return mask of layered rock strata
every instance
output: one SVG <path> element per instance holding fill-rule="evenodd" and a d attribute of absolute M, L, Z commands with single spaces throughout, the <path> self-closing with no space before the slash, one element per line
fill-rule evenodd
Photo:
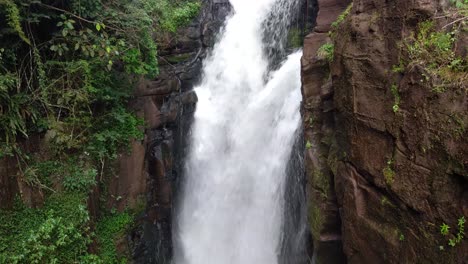
<path fill-rule="evenodd" d="M 306 166 L 309 182 L 309 219 L 314 241 L 314 253 L 317 263 L 413 263 L 468 263 L 468 241 L 463 239 L 453 247 L 447 243 L 459 233 L 458 220 L 468 216 L 468 185 L 467 176 L 468 139 L 465 125 L 468 121 L 468 101 L 466 87 L 452 87 L 441 93 L 436 93 L 430 83 L 425 81 L 425 65 L 412 64 L 399 74 L 391 69 L 400 62 L 402 41 L 416 31 L 420 22 L 429 20 L 446 24 L 450 22 L 437 20 L 448 6 L 446 2 L 423 0 L 409 1 L 355 0 L 349 14 L 335 32 L 333 42 L 323 35 L 330 28 L 318 25 L 315 32 L 306 37 L 303 62 L 304 125 L 306 138 L 310 143 L 306 147 Z M 330 64 L 316 52 L 324 42 L 334 43 L 334 59 Z M 319 1 L 320 8 L 340 5 L 341 10 L 348 4 L 337 1 Z M 345 259 L 328 258 L 339 248 L 338 244 L 342 245 Z M 449 235 L 440 234 L 443 222 L 451 227 Z M 463 32 L 455 46 L 467 46 Z M 398 87 L 398 108 L 394 108 L 396 101 L 392 86 Z M 321 21 L 331 22 L 329 15 Z"/>

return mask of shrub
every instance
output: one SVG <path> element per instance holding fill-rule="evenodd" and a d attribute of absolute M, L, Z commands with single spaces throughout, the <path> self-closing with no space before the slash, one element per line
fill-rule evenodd
<path fill-rule="evenodd" d="M 86 253 L 93 235 L 90 229 L 90 220 L 85 205 L 85 198 L 91 187 L 99 184 L 108 161 L 115 159 L 120 151 L 128 149 L 132 140 L 143 139 L 144 122 L 127 108 L 135 84 L 142 78 L 153 78 L 158 74 L 157 43 L 155 36 L 173 34 L 181 26 L 187 25 L 198 12 L 201 5 L 199 1 L 181 0 L 72 0 L 68 1 L 0 0 L 0 21 L 7 22 L 0 25 L 0 158 L 7 156 L 16 158 L 21 172 L 21 179 L 31 186 L 40 189 L 46 196 L 44 209 L 28 209 L 18 201 L 13 211 L 0 211 L 0 263 L 101 263 L 100 257 Z M 45 139 L 47 149 L 38 153 L 29 153 L 21 146 L 30 135 L 37 135 Z M 107 217 L 104 221 L 122 228 L 121 223 L 131 221 L 130 217 L 120 216 L 119 220 L 111 221 Z M 99 239 L 105 245 L 108 237 L 104 236 Z M 110 248 L 102 247 L 106 252 L 110 252 Z"/>
<path fill-rule="evenodd" d="M 332 62 L 334 58 L 334 45 L 331 43 L 326 43 L 320 47 L 317 54 L 318 54 L 319 58 L 324 58 L 328 60 L 326 61 Z"/>
<path fill-rule="evenodd" d="M 84 195 L 76 194 L 54 194 L 47 199 L 44 208 L 38 209 L 32 209 L 26 207 L 18 200 L 13 211 L 0 211 L 0 263 L 75 263 L 82 256 L 88 256 L 87 248 L 91 241 L 89 224 L 90 219 L 85 204 L 86 199 Z"/>
<path fill-rule="evenodd" d="M 98 222 L 96 229 L 96 236 L 99 244 L 100 250 L 100 258 L 106 263 L 117 263 L 126 262 L 124 257 L 118 255 L 115 245 L 117 239 L 121 238 L 133 220 L 131 215 L 127 212 L 120 213 L 114 213 L 106 216 Z"/>

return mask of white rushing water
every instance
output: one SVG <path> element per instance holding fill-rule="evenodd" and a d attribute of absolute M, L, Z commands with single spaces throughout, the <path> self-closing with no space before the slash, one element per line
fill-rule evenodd
<path fill-rule="evenodd" d="M 286 27 L 290 9 L 294 0 L 230 0 L 235 12 L 228 20 L 223 34 L 204 66 L 203 80 L 196 90 L 199 97 L 191 138 L 191 149 L 187 159 L 185 176 L 186 181 L 176 223 L 174 263 L 179 264 L 276 264 L 278 260 L 284 211 L 284 186 L 286 179 L 286 169 L 300 122 L 299 106 L 301 101 L 300 86 L 300 62 L 301 52 L 292 53 L 275 72 L 268 72 L 269 61 L 265 51 L 265 31 L 266 19 L 280 31 Z M 282 38 L 272 37 L 277 41 Z"/>

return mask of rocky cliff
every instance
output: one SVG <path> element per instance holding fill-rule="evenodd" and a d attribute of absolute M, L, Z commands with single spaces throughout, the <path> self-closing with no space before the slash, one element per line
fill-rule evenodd
<path fill-rule="evenodd" d="M 468 242 L 464 235 L 464 223 L 468 215 L 468 139 L 465 127 L 468 120 L 468 108 L 466 78 L 466 27 L 459 24 L 461 11 L 446 1 L 417 0 L 409 1 L 357 0 L 345 11 L 349 1 L 319 0 L 319 11 L 316 28 L 305 40 L 302 72 L 304 101 L 303 110 L 306 145 L 306 167 L 308 182 L 309 221 L 314 243 L 314 259 L 319 263 L 468 263 Z M 461 68 L 446 70 L 443 62 L 434 62 L 442 53 L 437 47 L 441 45 L 444 34 L 452 38 L 445 49 L 450 55 L 440 61 L 460 60 Z"/>
<path fill-rule="evenodd" d="M 160 49 L 160 74 L 156 80 L 143 80 L 135 92 L 135 98 L 131 104 L 138 114 L 145 119 L 147 125 L 144 142 L 133 143 L 131 155 L 120 157 L 120 173 L 115 181 L 110 185 L 111 193 L 108 201 L 120 209 L 135 204 L 138 198 L 143 196 L 146 207 L 144 211 L 137 220 L 136 226 L 129 235 L 129 243 L 135 263 L 170 263 L 172 256 L 172 221 L 176 194 L 179 189 L 183 167 L 183 161 L 187 146 L 186 140 L 190 127 L 197 100 L 197 96 L 192 89 L 201 75 L 202 61 L 214 43 L 225 18 L 230 13 L 230 6 L 228 1 L 215 0 L 207 0 L 202 2 L 202 9 L 199 15 L 189 26 L 179 30 L 175 37 L 158 40 L 165 45 Z"/>

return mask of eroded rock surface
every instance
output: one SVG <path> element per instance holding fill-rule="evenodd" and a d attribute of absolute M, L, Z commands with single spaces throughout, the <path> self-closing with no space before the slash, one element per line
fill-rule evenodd
<path fill-rule="evenodd" d="M 144 118 L 147 124 L 145 140 L 141 142 L 134 142 L 131 155 L 125 155 L 120 158 L 120 173 L 111 186 L 109 201 L 121 209 L 129 205 L 135 207 L 138 203 L 139 198 L 143 197 L 143 203 L 147 205 L 145 210 L 139 218 L 135 227 L 128 237 L 130 247 L 135 263 L 170 263 L 172 258 L 172 221 L 176 194 L 179 189 L 183 167 L 182 163 L 188 146 L 186 142 L 198 98 L 192 89 L 201 76 L 202 60 L 214 43 L 218 33 L 223 24 L 225 17 L 230 13 L 230 3 L 225 0 L 205 0 L 202 4 L 202 9 L 198 17 L 187 27 L 180 30 L 176 37 L 166 42 L 160 40 L 163 44 L 160 48 L 160 74 L 156 80 L 143 80 L 135 91 L 135 98 L 131 104 L 140 116 Z"/>
<path fill-rule="evenodd" d="M 306 36 L 304 43 L 304 54 L 302 60 L 303 106 L 302 110 L 304 123 L 303 125 L 306 142 L 305 162 L 307 178 L 307 195 L 310 229 L 313 240 L 313 257 L 317 263 L 344 263 L 344 257 L 342 251 L 341 226 L 338 206 L 334 183 L 334 172 L 329 165 L 337 155 L 332 147 L 336 144 L 333 135 L 335 129 L 334 118 L 333 88 L 328 63 L 325 58 L 317 56 L 319 48 L 326 43 L 331 41 L 328 34 L 332 24 L 342 12 L 346 9 L 350 2 L 345 0 L 318 0 L 318 6 L 317 25 L 312 33 Z"/>
<path fill-rule="evenodd" d="M 458 86 L 436 94 L 430 84 L 424 81 L 424 68 L 415 64 L 401 73 L 392 73 L 392 66 L 398 64 L 402 39 L 415 31 L 419 22 L 430 19 L 442 12 L 447 3 L 426 0 L 410 1 L 355 0 L 349 15 L 336 31 L 334 59 L 330 64 L 316 52 L 323 43 L 328 42 L 326 32 L 330 29 L 320 23 L 329 24 L 330 16 L 322 18 L 319 12 L 317 31 L 307 36 L 305 42 L 303 64 L 304 123 L 306 138 L 309 142 L 306 152 L 306 163 L 309 182 L 310 224 L 315 243 L 314 253 L 318 263 L 343 263 L 344 260 L 327 258 L 333 252 L 326 246 L 336 242 L 335 251 L 342 244 L 347 263 L 468 263 L 468 241 L 464 239 L 454 247 L 448 246 L 448 240 L 457 235 L 457 220 L 467 215 L 468 195 L 467 167 L 468 141 L 465 125 L 468 121 L 468 104 L 467 91 Z M 401 100 L 398 111 L 394 112 L 395 97 L 391 90 L 392 85 L 398 85 Z M 440 228 L 443 222 L 451 226 L 451 233 L 446 236 L 441 235 Z M 318 1 L 323 7 L 334 6 L 333 1 Z M 464 34 L 457 45 L 466 46 Z"/>

